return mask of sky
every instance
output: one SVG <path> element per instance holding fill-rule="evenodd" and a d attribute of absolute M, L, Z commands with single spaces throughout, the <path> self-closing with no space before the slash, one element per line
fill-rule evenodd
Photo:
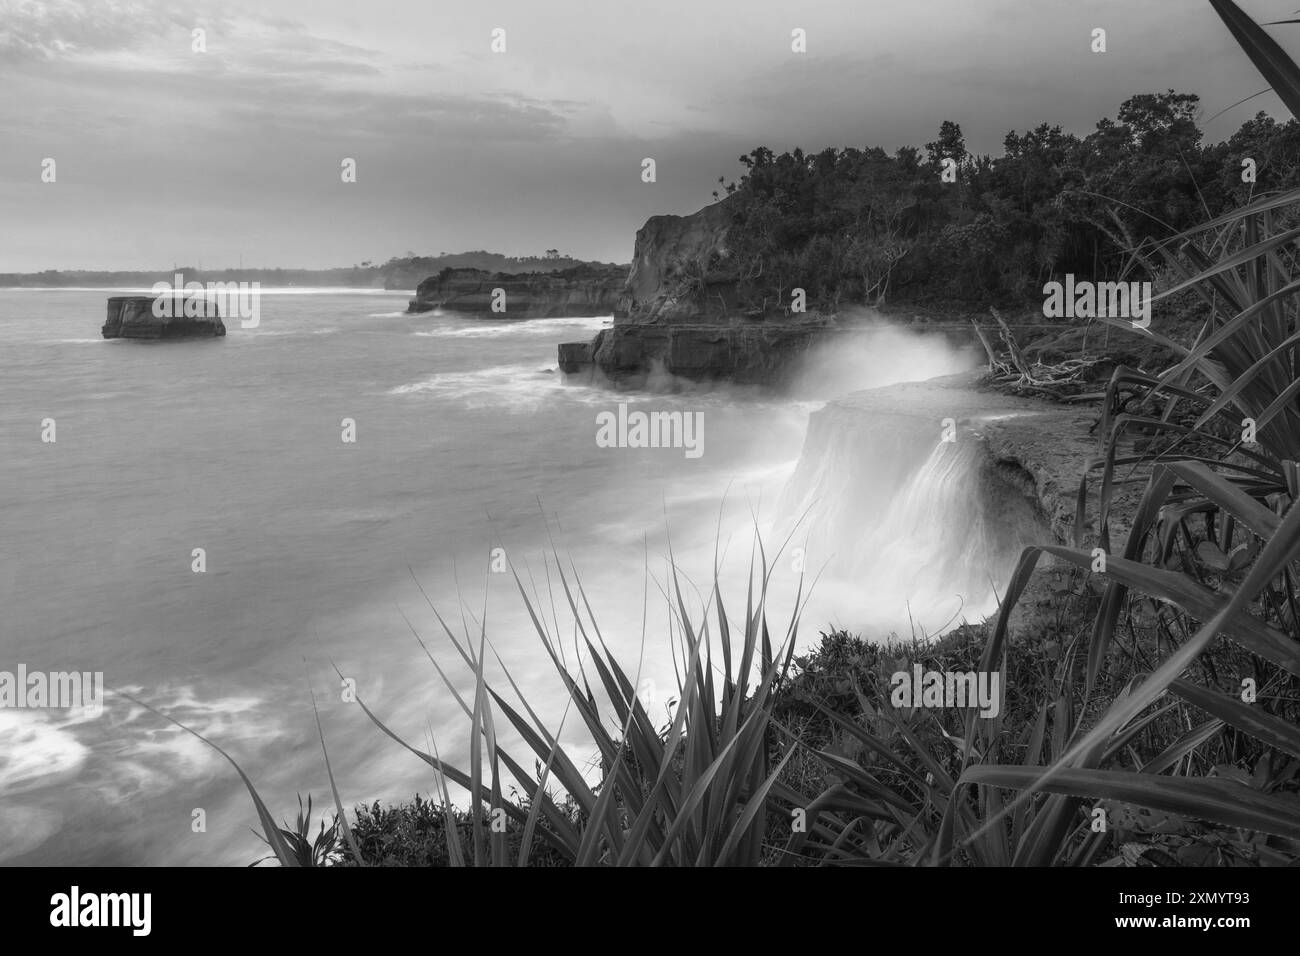
<path fill-rule="evenodd" d="M 1005 132 L 1049 122 L 1083 134 L 1132 94 L 1172 89 L 1200 94 L 1206 117 L 1266 87 L 1205 0 L 655 0 L 472 0 L 262 0 L 247 5 L 206 0 L 0 0 L 0 271 L 255 266 L 318 268 L 474 249 L 529 256 L 553 248 L 581 258 L 628 262 L 636 231 L 651 214 L 686 214 L 710 202 L 719 177 L 739 178 L 738 156 L 761 144 L 774 149 L 923 145 L 946 118 L 960 123 L 971 151 L 997 153 Z M 1286 115 L 1270 92 L 1205 124 L 1208 140 L 1220 141 L 1258 110 Z M 1291 17 L 1297 0 L 1240 0 L 1258 22 Z M 1299 25 L 1270 28 L 1289 51 L 1300 51 Z M 1092 30 L 1106 29 L 1107 52 L 1091 52 Z M 643 159 L 655 159 L 656 182 L 642 182 Z M 806 53 L 791 50 L 794 29 L 806 31 Z M 356 160 L 356 182 L 343 182 L 343 160 Z M 505 30 L 505 52 L 492 52 L 494 29 Z M 54 182 L 41 181 L 46 159 L 54 159 Z"/>

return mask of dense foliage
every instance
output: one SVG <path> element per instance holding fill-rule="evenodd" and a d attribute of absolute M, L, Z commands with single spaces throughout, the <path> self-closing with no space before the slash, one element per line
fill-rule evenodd
<path fill-rule="evenodd" d="M 906 146 L 892 155 L 877 147 L 776 153 L 764 146 L 739 159 L 746 169 L 739 181 L 723 186 L 734 211 L 730 263 L 711 263 L 714 272 L 736 281 L 738 303 L 743 309 L 768 312 L 789 308 L 792 288 L 805 288 L 809 306 L 831 311 L 846 304 L 926 297 L 974 302 L 1025 301 L 1040 297 L 1043 283 L 1066 272 L 1099 280 L 1151 277 L 1131 275 L 1133 252 L 1268 193 L 1300 186 L 1300 124 L 1257 114 L 1225 142 L 1206 146 L 1198 125 L 1199 97 L 1172 91 L 1133 96 L 1083 138 L 1046 124 L 1022 133 L 1008 132 L 998 157 L 971 155 L 957 123 L 943 122 L 937 139 L 922 150 Z M 1253 160 L 1253 182 L 1244 181 L 1246 159 Z"/>

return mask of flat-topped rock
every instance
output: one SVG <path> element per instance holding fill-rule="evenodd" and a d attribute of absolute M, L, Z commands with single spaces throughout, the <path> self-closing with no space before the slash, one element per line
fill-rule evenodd
<path fill-rule="evenodd" d="M 169 303 L 172 307 L 169 315 L 157 315 L 155 308 L 156 296 L 117 296 L 108 298 L 106 321 L 101 330 L 105 339 L 120 338 L 153 340 L 191 338 L 212 338 L 226 335 L 226 329 L 215 302 L 207 301 L 202 304 L 203 315 L 187 315 L 183 298 L 178 298 Z"/>

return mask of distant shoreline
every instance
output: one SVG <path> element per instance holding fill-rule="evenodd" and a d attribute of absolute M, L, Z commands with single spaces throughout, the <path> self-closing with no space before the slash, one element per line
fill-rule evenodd
<path fill-rule="evenodd" d="M 183 274 L 186 281 L 259 282 L 266 288 L 330 288 L 414 292 L 423 281 L 447 268 L 476 269 L 511 275 L 545 274 L 583 266 L 607 268 L 629 268 L 559 255 L 516 257 L 481 250 L 436 256 L 412 256 L 391 259 L 381 264 L 368 261 L 359 265 L 318 269 L 265 267 L 196 268 L 191 265 L 178 265 L 168 269 L 51 269 L 34 272 L 0 272 L 0 288 L 22 288 L 149 289 L 158 282 L 172 283 L 177 273 Z"/>
<path fill-rule="evenodd" d="M 365 286 L 354 287 L 348 286 L 280 286 L 269 285 L 260 287 L 259 291 L 264 294 L 327 294 L 342 293 L 376 295 L 411 296 L 415 294 L 415 289 L 393 289 Z M 0 285 L 0 291 L 51 292 L 124 292 L 144 294 L 152 294 L 152 286 L 132 285 L 68 286 L 22 286 Z"/>

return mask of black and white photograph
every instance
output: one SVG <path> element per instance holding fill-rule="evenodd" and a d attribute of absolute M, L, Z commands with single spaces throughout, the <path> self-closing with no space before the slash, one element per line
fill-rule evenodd
<path fill-rule="evenodd" d="M 1294 923 L 1264 895 L 1300 854 L 1300 12 L 1283 0 L 606 0 L 262 0 L 0 0 L 0 884 L 36 892 L 31 906 L 0 902 L 6 925 L 157 939 L 182 913 L 166 892 L 218 884 L 233 910 L 320 908 L 321 893 L 421 892 L 415 868 L 765 868 L 811 890 L 811 873 L 931 922 L 1007 880 L 1012 924 L 1175 941 L 1197 932 L 1227 947 Z M 675 890 L 603 883 L 563 904 L 615 911 Z M 287 867 L 369 870 L 271 890 L 257 872 Z"/>

